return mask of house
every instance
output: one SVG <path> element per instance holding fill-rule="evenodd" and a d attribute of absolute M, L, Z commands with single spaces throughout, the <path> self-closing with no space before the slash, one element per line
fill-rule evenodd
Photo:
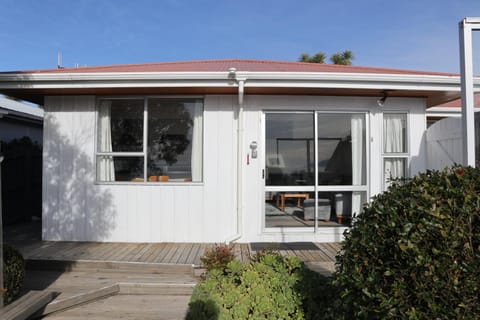
<path fill-rule="evenodd" d="M 43 109 L 29 105 L 0 96 L 0 141 L 7 142 L 27 136 L 34 142 L 42 143 L 43 137 Z"/>
<path fill-rule="evenodd" d="M 1 200 L 3 224 L 6 225 L 30 220 L 34 216 L 41 216 L 41 208 L 42 200 L 41 196 L 42 186 L 42 155 L 41 146 L 43 139 L 43 110 L 38 107 L 3 97 L 0 97 L 0 151 L 4 157 L 2 164 L 3 173 L 1 178 L 2 188 Z"/>
<path fill-rule="evenodd" d="M 426 108 L 458 98 L 460 94 L 459 76 L 455 74 L 307 63 L 232 59 L 87 67 L 70 69 L 0 72 L 0 92 L 44 105 L 45 110 L 43 168 L 43 239 L 48 240 L 145 242 L 246 242 L 339 241 L 352 218 L 371 197 L 385 189 L 391 177 L 410 176 L 426 169 L 425 133 Z"/>

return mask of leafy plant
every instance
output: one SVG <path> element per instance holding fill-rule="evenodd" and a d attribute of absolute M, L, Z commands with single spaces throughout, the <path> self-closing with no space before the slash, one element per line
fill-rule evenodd
<path fill-rule="evenodd" d="M 231 262 L 235 257 L 233 251 L 233 246 L 229 245 L 220 244 L 206 250 L 204 254 L 200 259 L 204 268 L 208 271 L 215 269 L 221 269 L 221 270 L 225 269 L 229 262 Z"/>
<path fill-rule="evenodd" d="M 304 264 L 295 257 L 285 257 L 272 252 L 263 252 L 256 256 L 250 264 L 243 264 L 236 260 L 231 261 L 223 271 L 217 268 L 208 272 L 205 279 L 196 286 L 189 305 L 189 311 L 186 319 L 323 319 L 324 312 L 320 312 L 321 302 L 317 299 L 330 292 L 327 288 L 329 280 L 306 268 Z"/>
<path fill-rule="evenodd" d="M 19 251 L 11 246 L 4 243 L 3 248 L 3 252 L 4 284 L 3 295 L 4 303 L 7 304 L 13 301 L 14 299 L 19 293 L 23 285 L 25 276 L 25 263 L 23 258 Z"/>
<path fill-rule="evenodd" d="M 337 270 L 334 283 L 341 296 L 342 319 L 480 319 L 480 169 L 456 166 L 442 171 L 429 171 L 406 181 L 396 182 L 384 193 L 377 196 L 364 210 L 345 237 L 342 254 L 337 257 Z"/>

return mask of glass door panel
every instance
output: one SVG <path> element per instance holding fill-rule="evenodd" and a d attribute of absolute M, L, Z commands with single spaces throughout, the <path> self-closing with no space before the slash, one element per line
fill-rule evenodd
<path fill-rule="evenodd" d="M 318 131 L 318 185 L 364 185 L 366 180 L 365 123 L 365 114 L 318 114 L 318 119 L 317 123 Z"/>
<path fill-rule="evenodd" d="M 314 138 L 313 113 L 266 113 L 266 186 L 314 185 Z"/>
<path fill-rule="evenodd" d="M 265 228 L 305 228 L 334 227 L 348 226 L 366 201 L 367 192 L 366 155 L 366 113 L 280 112 L 265 113 L 265 183 L 264 224 Z"/>
<path fill-rule="evenodd" d="M 313 219 L 306 219 L 304 215 L 304 208 L 313 197 L 315 193 L 304 190 L 302 191 L 294 190 L 287 191 L 265 191 L 265 227 L 270 228 L 283 227 L 281 228 L 306 227 L 314 228 L 314 223 Z"/>

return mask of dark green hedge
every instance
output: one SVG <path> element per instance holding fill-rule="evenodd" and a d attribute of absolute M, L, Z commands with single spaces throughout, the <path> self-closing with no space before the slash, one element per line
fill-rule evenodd
<path fill-rule="evenodd" d="M 454 167 L 441 171 L 431 171 L 421 174 L 410 180 L 397 182 L 386 192 L 377 196 L 364 210 L 350 231 L 346 233 L 343 245 L 343 254 L 337 258 L 338 270 L 334 284 L 341 291 L 342 317 L 348 319 L 480 319 L 480 169 Z"/>
<path fill-rule="evenodd" d="M 3 248 L 3 252 L 4 280 L 4 293 L 3 295 L 4 303 L 7 304 L 14 300 L 14 299 L 19 293 L 23 285 L 25 276 L 25 263 L 23 258 L 19 251 L 14 248 L 10 245 L 4 244 Z"/>

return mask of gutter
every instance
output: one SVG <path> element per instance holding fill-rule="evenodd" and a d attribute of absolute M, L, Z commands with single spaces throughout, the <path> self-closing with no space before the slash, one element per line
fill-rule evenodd
<path fill-rule="evenodd" d="M 235 68 L 229 68 L 229 76 L 233 77 L 238 85 L 238 103 L 239 107 L 238 111 L 237 130 L 237 206 L 236 211 L 237 215 L 236 228 L 236 233 L 225 240 L 225 242 L 227 245 L 241 238 L 242 236 L 243 200 L 243 153 L 243 143 L 244 121 L 243 117 L 244 107 L 244 88 L 246 77 L 242 78 L 238 78 L 236 72 Z"/>
<path fill-rule="evenodd" d="M 0 74 L 0 89 L 53 89 L 98 88 L 173 87 L 231 87 L 230 83 L 225 82 L 225 72 L 127 72 L 123 73 L 60 73 L 38 74 Z M 391 90 L 407 90 L 460 91 L 460 76 L 434 75 L 346 73 L 320 72 L 254 72 L 244 71 L 239 73 L 235 70 L 234 74 L 229 72 L 229 77 L 238 83 L 241 78 L 249 79 L 248 87 L 332 88 L 381 89 L 389 88 Z M 474 78 L 474 84 L 477 92 L 480 88 L 480 78 Z"/>

